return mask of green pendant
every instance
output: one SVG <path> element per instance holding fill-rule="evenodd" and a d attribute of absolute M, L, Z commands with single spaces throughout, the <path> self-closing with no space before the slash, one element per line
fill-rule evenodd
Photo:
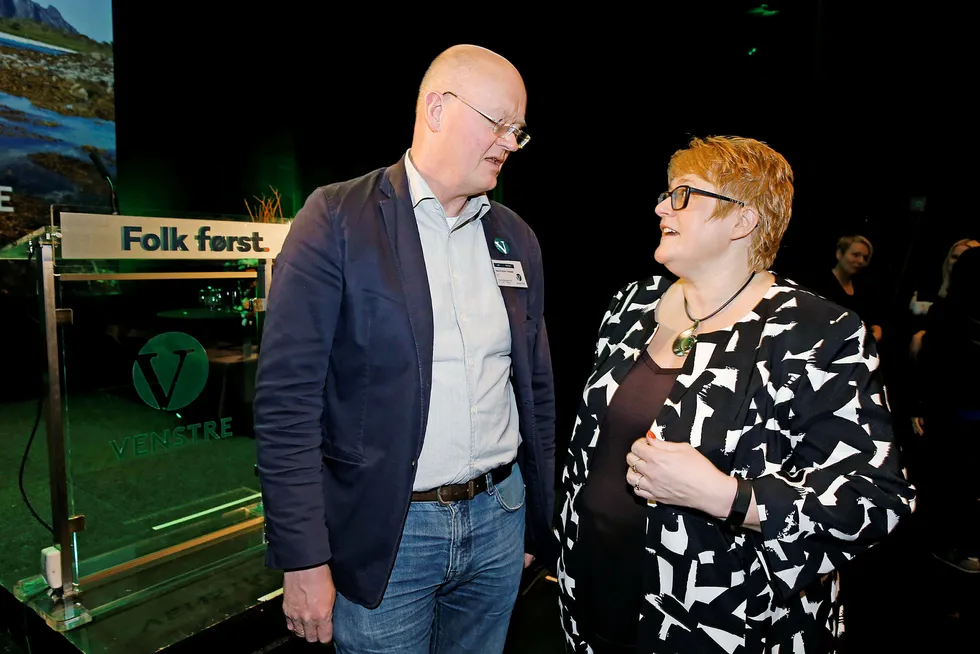
<path fill-rule="evenodd" d="M 673 351 L 676 356 L 683 357 L 687 355 L 697 342 L 696 332 L 699 326 L 699 321 L 695 320 L 694 324 L 689 328 L 679 333 L 673 343 Z"/>

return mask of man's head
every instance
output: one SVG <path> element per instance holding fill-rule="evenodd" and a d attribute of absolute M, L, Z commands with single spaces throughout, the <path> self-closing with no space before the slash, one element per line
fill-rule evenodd
<path fill-rule="evenodd" d="M 522 145 L 526 103 L 526 91 L 520 74 L 509 61 L 487 49 L 471 45 L 456 45 L 441 53 L 430 65 L 421 83 L 418 95 L 412 153 L 413 162 L 421 171 L 442 201 L 481 194 L 493 189 L 504 160 Z"/>

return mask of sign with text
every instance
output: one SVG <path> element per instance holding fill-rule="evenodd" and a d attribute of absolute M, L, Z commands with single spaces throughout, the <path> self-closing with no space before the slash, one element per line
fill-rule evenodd
<path fill-rule="evenodd" d="M 14 208 L 9 204 L 11 200 L 11 195 L 13 192 L 13 188 L 9 186 L 0 186 L 0 212 L 14 212 Z"/>
<path fill-rule="evenodd" d="M 66 259 L 271 259 L 278 255 L 290 226 L 289 224 L 244 222 L 200 219 L 173 219 L 78 213 L 61 213 L 60 218 L 61 244 L 61 257 Z"/>

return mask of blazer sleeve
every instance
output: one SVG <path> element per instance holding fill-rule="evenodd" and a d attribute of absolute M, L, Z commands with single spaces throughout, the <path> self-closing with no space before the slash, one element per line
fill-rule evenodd
<path fill-rule="evenodd" d="M 321 422 L 324 409 L 324 390 L 334 333 L 341 303 L 343 282 L 340 250 L 323 189 L 311 194 L 294 220 L 275 263 L 260 346 L 254 403 L 254 428 L 268 542 L 266 562 L 269 567 L 284 569 L 309 568 L 329 561 L 331 554 L 325 517 L 327 509 L 323 489 L 321 448 L 324 437 Z"/>
<path fill-rule="evenodd" d="M 788 439 L 796 446 L 782 468 L 752 480 L 761 522 L 761 549 L 772 586 L 783 600 L 796 594 L 821 576 L 834 570 L 890 533 L 900 519 L 914 510 L 915 491 L 901 467 L 885 393 L 881 380 L 875 342 L 853 311 L 827 330 L 822 340 L 813 347 L 805 373 L 799 376 L 785 416 L 789 426 Z M 781 402 L 777 392 L 774 402 Z"/>

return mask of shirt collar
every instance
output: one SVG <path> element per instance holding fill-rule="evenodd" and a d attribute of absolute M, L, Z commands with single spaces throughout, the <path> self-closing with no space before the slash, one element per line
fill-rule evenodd
<path fill-rule="evenodd" d="M 417 208 L 422 201 L 428 201 L 441 215 L 445 216 L 445 209 L 436 197 L 427 183 L 413 163 L 410 156 L 410 148 L 405 155 L 405 164 L 413 208 Z M 485 193 L 477 196 L 473 196 L 468 199 L 460 213 L 460 218 L 453 230 L 458 229 L 471 222 L 485 216 L 490 207 L 490 202 Z"/>

